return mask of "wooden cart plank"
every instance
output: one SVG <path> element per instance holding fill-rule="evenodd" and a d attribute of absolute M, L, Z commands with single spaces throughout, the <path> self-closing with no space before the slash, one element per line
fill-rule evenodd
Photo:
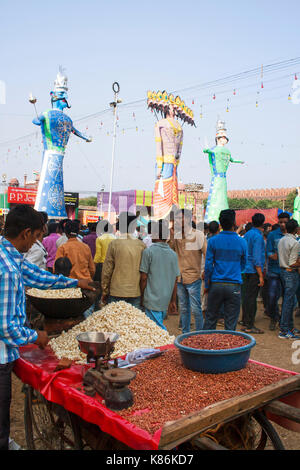
<path fill-rule="evenodd" d="M 196 436 L 200 433 L 223 422 L 227 422 L 237 418 L 249 412 L 262 407 L 274 400 L 300 389 L 300 374 L 272 384 L 252 393 L 232 398 L 209 406 L 198 412 L 170 423 L 166 424 L 163 428 L 159 445 L 159 449 L 171 450 L 175 446 L 187 441 Z"/>
<path fill-rule="evenodd" d="M 264 409 L 267 412 L 269 412 L 275 415 L 289 419 L 297 423 L 300 423 L 300 409 L 294 407 L 279 401 L 275 400 L 266 406 Z"/>
<path fill-rule="evenodd" d="M 201 437 L 203 438 L 198 438 L 193 440 L 193 444 L 197 447 L 202 450 L 225 451 L 229 450 L 228 449 L 216 443 L 212 440 L 206 437 Z"/>

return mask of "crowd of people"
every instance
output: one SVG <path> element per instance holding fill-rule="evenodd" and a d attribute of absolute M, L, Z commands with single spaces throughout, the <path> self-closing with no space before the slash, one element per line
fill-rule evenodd
<path fill-rule="evenodd" d="M 0 241 L 0 403 L 0 449 L 7 448 L 9 432 L 9 409 L 11 398 L 11 374 L 14 362 L 19 356 L 18 347 L 32 342 L 43 348 L 48 344 L 46 331 L 35 330 L 26 315 L 25 286 L 47 289 L 78 287 L 94 290 L 92 281 L 97 281 L 101 287 L 101 291 L 94 304 L 84 313 L 85 318 L 109 302 L 125 301 L 140 309 L 160 327 L 166 329 L 164 321 L 168 315 L 179 314 L 179 325 L 183 333 L 190 333 L 193 314 L 195 330 L 216 330 L 219 324 L 225 330 L 236 330 L 238 323 L 244 332 L 251 334 L 264 334 L 255 324 L 258 297 L 260 292 L 263 300 L 265 313 L 270 320 L 269 330 L 275 331 L 279 328 L 278 337 L 286 339 L 300 339 L 300 332 L 294 326 L 295 308 L 300 305 L 300 284 L 299 280 L 300 262 L 299 225 L 288 213 L 281 213 L 275 226 L 265 223 L 265 216 L 260 213 L 253 215 L 251 223 L 236 227 L 235 210 L 225 210 L 220 213 L 219 221 L 196 225 L 191 211 L 175 209 L 167 220 L 149 221 L 147 225 L 141 224 L 138 216 L 125 212 L 120 214 L 115 225 L 106 220 L 83 227 L 78 220 L 49 220 L 47 215 L 22 204 L 9 211 Z M 278 301 L 282 296 L 281 309 Z"/>
<path fill-rule="evenodd" d="M 171 213 L 170 219 L 140 224 L 136 215 L 125 212 L 119 215 L 117 223 L 113 225 L 107 220 L 83 226 L 79 220 L 48 220 L 47 213 L 40 212 L 44 228 L 24 257 L 27 261 L 54 274 L 62 274 L 73 279 L 100 282 L 101 292 L 95 303 L 84 315 L 88 316 L 107 303 L 122 300 L 144 310 L 146 314 L 164 328 L 163 320 L 170 314 L 180 313 L 179 326 L 184 334 L 191 330 L 191 316 L 193 315 L 196 330 L 213 330 L 220 326 L 227 330 L 236 330 L 238 323 L 244 332 L 252 334 L 264 334 L 255 324 L 258 295 L 262 296 L 265 315 L 270 319 L 269 330 L 275 331 L 279 328 L 279 338 L 298 338 L 300 332 L 294 328 L 293 313 L 300 304 L 299 259 L 299 228 L 297 222 L 290 219 L 290 215 L 284 212 L 280 214 L 276 226 L 265 222 L 265 216 L 259 212 L 252 217 L 252 221 L 240 227 L 236 226 L 234 210 L 221 211 L 219 221 L 196 225 L 191 210 L 177 210 Z M 282 296 L 282 306 L 280 311 L 279 300 Z"/>

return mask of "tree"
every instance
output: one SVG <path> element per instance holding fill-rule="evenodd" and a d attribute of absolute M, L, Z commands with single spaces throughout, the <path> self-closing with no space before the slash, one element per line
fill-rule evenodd
<path fill-rule="evenodd" d="M 285 203 L 285 210 L 289 212 L 293 212 L 294 206 L 294 201 L 297 195 L 297 191 L 296 190 L 292 192 L 287 196 Z"/>
<path fill-rule="evenodd" d="M 93 206 L 97 207 L 97 197 L 89 197 L 87 198 L 79 199 L 79 205 L 86 206 Z"/>
<path fill-rule="evenodd" d="M 256 201 L 252 199 L 240 198 L 233 198 L 235 199 L 229 198 L 228 200 L 229 208 L 235 210 L 239 210 L 255 208 L 256 206 Z"/>

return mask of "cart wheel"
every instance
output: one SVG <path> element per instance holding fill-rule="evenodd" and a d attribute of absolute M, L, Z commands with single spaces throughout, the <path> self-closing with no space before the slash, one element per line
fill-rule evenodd
<path fill-rule="evenodd" d="M 268 438 L 269 438 L 272 444 L 274 450 L 286 450 L 277 432 L 271 423 L 266 416 L 264 412 L 260 411 L 256 411 L 252 416 L 258 424 L 260 428 L 261 435 L 260 440 L 255 447 L 255 450 L 263 450 L 266 446 Z"/>
<path fill-rule="evenodd" d="M 41 394 L 30 386 L 26 386 L 25 391 L 24 413 L 25 433 L 27 448 L 31 450 L 70 450 L 82 448 L 80 433 L 73 415 L 60 406 L 47 401 Z"/>

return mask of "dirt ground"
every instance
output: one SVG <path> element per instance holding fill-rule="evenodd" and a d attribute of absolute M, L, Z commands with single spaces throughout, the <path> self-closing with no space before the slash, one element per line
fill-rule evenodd
<path fill-rule="evenodd" d="M 293 341 L 280 339 L 278 337 L 278 330 L 274 332 L 269 331 L 269 319 L 265 317 L 263 311 L 261 303 L 259 303 L 256 324 L 256 326 L 264 330 L 266 334 L 260 335 L 254 335 L 257 343 L 251 354 L 251 358 L 258 361 L 276 366 L 281 368 L 300 373 L 300 342 L 298 346 L 299 355 L 295 354 L 296 350 L 292 348 Z M 14 376 L 13 377 L 11 417 L 11 436 L 24 450 L 26 447 L 25 435 L 24 428 L 24 396 L 22 392 L 22 384 L 18 378 Z M 279 426 L 275 426 L 287 450 L 300 450 L 300 434 L 285 430 Z M 177 335 L 181 334 L 181 330 L 178 328 L 179 324 L 179 316 L 169 316 L 165 323 L 170 334 Z M 300 317 L 295 317 L 295 327 L 300 328 Z M 299 361 L 298 365 L 293 363 L 293 353 L 295 359 Z"/>

